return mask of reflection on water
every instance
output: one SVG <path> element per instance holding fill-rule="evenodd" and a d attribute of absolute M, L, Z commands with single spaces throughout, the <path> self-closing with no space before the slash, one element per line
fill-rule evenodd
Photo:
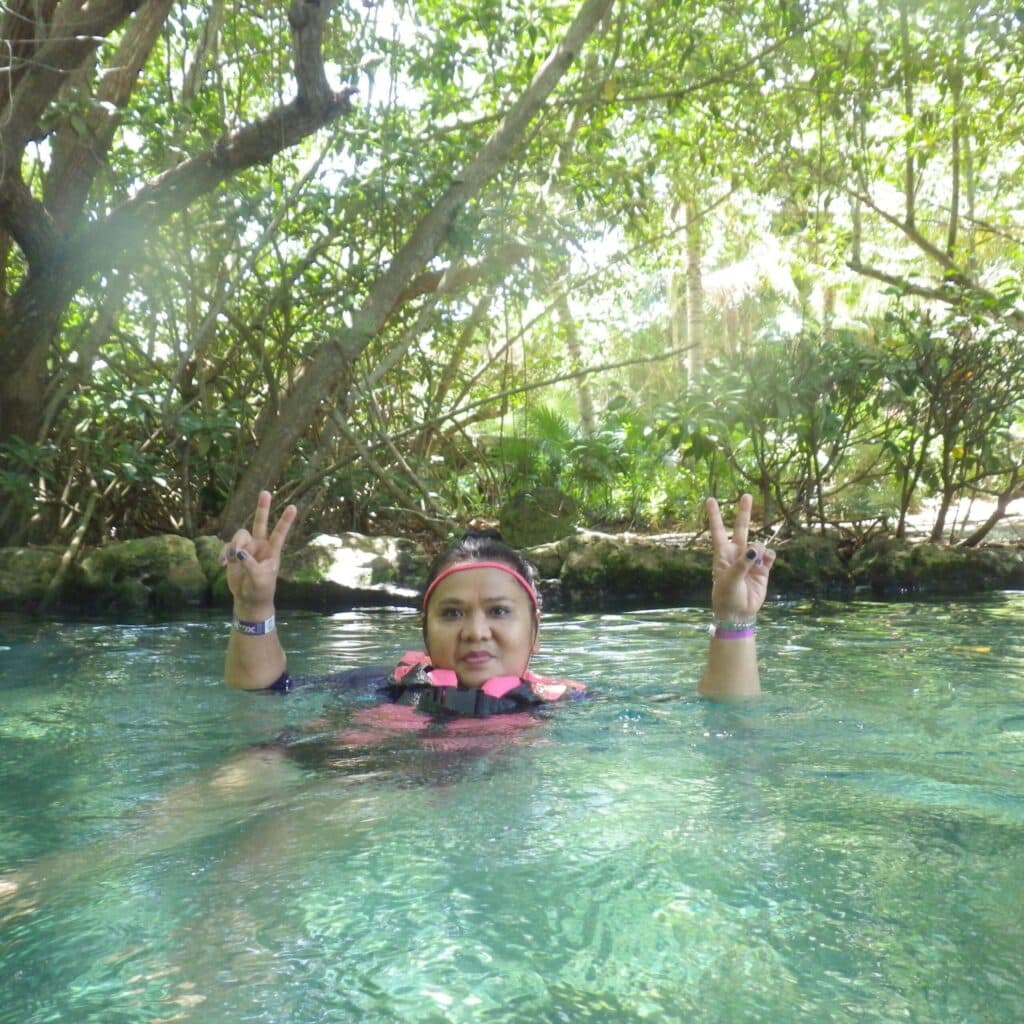
<path fill-rule="evenodd" d="M 334 744 L 368 706 L 364 695 L 295 694 L 286 698 L 232 693 L 219 683 L 224 627 L 219 621 L 124 625 L 0 620 L 0 1022 L 314 1021 L 553 1022 L 1017 1022 L 1024 1019 L 1024 857 L 1024 657 L 1019 648 L 1024 596 L 1009 594 L 953 605 L 814 605 L 774 608 L 764 616 L 761 639 L 766 697 L 752 706 L 711 706 L 692 696 L 706 641 L 702 611 L 674 610 L 547 621 L 539 669 L 586 678 L 596 694 L 510 741 L 446 747 L 395 736 L 374 749 Z M 393 658 L 417 644 L 417 621 L 403 612 L 295 617 L 283 624 L 295 670 L 312 672 Z M 282 734 L 321 746 L 317 757 L 281 756 Z"/>

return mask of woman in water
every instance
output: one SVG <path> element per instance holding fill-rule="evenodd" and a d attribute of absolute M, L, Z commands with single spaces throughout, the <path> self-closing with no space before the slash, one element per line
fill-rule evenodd
<path fill-rule="evenodd" d="M 378 675 L 381 691 L 392 701 L 416 710 L 479 717 L 521 710 L 567 697 L 582 690 L 580 684 L 540 677 L 528 669 L 539 639 L 540 607 L 532 566 L 515 550 L 490 537 L 467 537 L 437 559 L 429 575 L 423 601 L 424 653 L 405 656 L 397 667 Z M 746 493 L 739 500 L 732 536 L 727 533 L 717 501 L 708 498 L 707 507 L 713 552 L 712 601 L 714 623 L 706 666 L 697 691 L 710 698 L 751 697 L 761 693 L 755 645 L 755 619 L 764 601 L 775 552 L 748 537 L 752 500 Z M 293 505 L 286 506 L 273 530 L 268 533 L 271 493 L 260 493 L 251 530 L 239 529 L 220 555 L 234 601 L 234 619 L 226 656 L 225 681 L 233 687 L 250 690 L 290 690 L 292 683 L 276 627 L 274 598 L 282 550 L 297 513 Z"/>
<path fill-rule="evenodd" d="M 149 820 L 144 846 L 150 853 L 219 824 L 219 796 L 229 798 L 237 808 L 241 793 L 263 794 L 287 782 L 270 768 L 290 760 L 315 769 L 346 766 L 346 759 L 387 744 L 384 765 L 394 772 L 404 751 L 426 749 L 436 756 L 435 789 L 449 762 L 492 755 L 527 738 L 538 716 L 523 713 L 578 694 L 583 688 L 576 682 L 539 677 L 528 668 L 540 631 L 540 607 L 532 567 L 517 551 L 492 538 L 475 536 L 458 543 L 438 559 L 430 572 L 423 600 L 424 652 L 405 656 L 397 667 L 354 669 L 323 680 L 330 686 L 374 688 L 387 700 L 347 715 L 339 732 L 328 722 L 311 723 L 309 729 L 254 748 L 219 771 L 213 781 L 189 784 L 159 803 Z M 715 625 L 699 693 L 710 698 L 750 697 L 760 693 L 753 622 L 764 601 L 774 552 L 748 538 L 752 498 L 742 495 L 730 539 L 715 500 L 707 502 L 713 553 L 712 603 Z M 288 691 L 293 685 L 275 626 L 274 600 L 281 553 L 297 513 L 294 505 L 286 507 L 272 531 L 268 531 L 271 494 L 260 493 L 251 531 L 238 530 L 220 556 L 234 600 L 234 623 L 228 646 L 224 678 L 240 689 Z M 20 895 L 26 881 L 68 880 L 90 869 L 97 856 L 91 848 L 84 857 L 75 851 L 36 866 L 32 875 L 0 875 L 0 906 Z M 253 844 L 265 855 L 281 831 L 276 827 Z M 196 807 L 204 812 L 197 822 L 187 817 Z M 141 840 L 134 838 L 130 848 L 138 855 Z M 417 778 L 423 778 L 424 764 L 417 761 Z M 33 896 L 19 912 L 35 907 Z"/>

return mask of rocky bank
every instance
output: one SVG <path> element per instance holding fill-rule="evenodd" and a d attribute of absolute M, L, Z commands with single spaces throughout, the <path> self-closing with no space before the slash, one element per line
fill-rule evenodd
<path fill-rule="evenodd" d="M 0 548 L 0 609 L 28 613 L 114 615 L 163 615 L 191 608 L 231 606 L 218 556 L 222 542 L 214 536 L 190 540 L 172 534 L 109 544 L 68 561 L 62 548 Z M 971 549 L 877 539 L 849 554 L 830 538 L 803 536 L 779 544 L 770 595 L 773 599 L 936 598 L 1024 587 L 1024 544 L 994 544 Z M 525 550 L 540 570 L 545 608 L 580 612 L 677 605 L 704 605 L 708 602 L 710 552 L 705 540 L 685 535 L 647 536 L 576 530 L 562 539 Z M 338 611 L 358 607 L 415 606 L 431 556 L 414 542 L 404 539 L 347 534 L 339 536 L 322 535 L 286 552 L 278 592 L 278 608 Z"/>

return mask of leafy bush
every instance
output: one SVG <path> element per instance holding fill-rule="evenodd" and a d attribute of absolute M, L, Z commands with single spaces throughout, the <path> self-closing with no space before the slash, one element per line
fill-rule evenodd
<path fill-rule="evenodd" d="M 877 351 L 852 333 L 806 330 L 791 336 L 776 334 L 761 338 L 747 353 L 710 362 L 692 398 L 680 436 L 683 457 L 716 468 L 708 473 L 711 483 L 724 476 L 759 495 L 764 521 L 780 520 L 791 530 L 828 527 L 843 491 L 882 471 L 873 461 L 853 474 L 854 456 L 877 441 L 879 431 L 877 394 L 880 365 Z"/>
<path fill-rule="evenodd" d="M 926 312 L 896 308 L 887 316 L 881 341 L 886 359 L 882 398 L 886 412 L 885 451 L 900 489 L 898 535 L 905 535 L 907 513 L 922 492 L 940 497 L 931 539 L 941 540 L 950 508 L 957 499 L 982 494 L 993 496 L 1012 486 L 1024 464 L 1024 445 L 1015 429 L 1024 413 L 1024 352 L 1019 333 L 1003 321 L 990 319 L 979 311 L 949 310 L 940 317 Z"/>

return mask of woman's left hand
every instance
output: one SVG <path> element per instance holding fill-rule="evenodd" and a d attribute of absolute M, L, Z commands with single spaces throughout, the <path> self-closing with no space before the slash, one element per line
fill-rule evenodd
<path fill-rule="evenodd" d="M 713 551 L 712 585 L 712 609 L 716 619 L 730 621 L 752 621 L 764 603 L 770 570 L 775 558 L 775 552 L 758 541 L 748 542 L 752 498 L 750 494 L 743 494 L 739 501 L 731 537 L 727 534 L 718 503 L 714 498 L 708 498 L 706 505 Z"/>
<path fill-rule="evenodd" d="M 272 498 L 271 492 L 261 491 L 258 497 L 251 533 L 243 528 L 238 530 L 221 551 L 220 563 L 226 570 L 228 587 L 234 597 L 236 613 L 243 617 L 265 618 L 273 614 L 274 598 L 281 558 L 281 552 L 297 514 L 296 505 L 286 506 L 273 530 L 267 535 Z"/>

